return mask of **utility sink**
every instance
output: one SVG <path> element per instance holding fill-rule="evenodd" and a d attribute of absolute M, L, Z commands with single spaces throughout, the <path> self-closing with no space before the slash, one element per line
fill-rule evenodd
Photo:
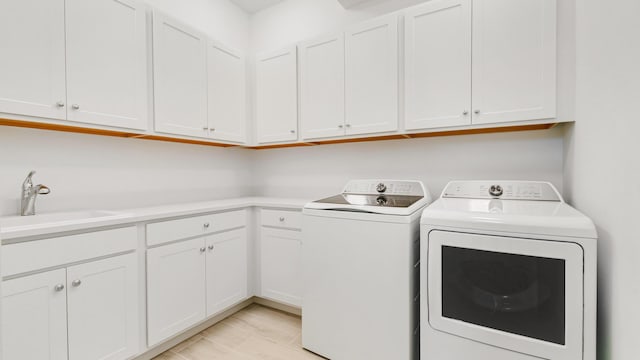
<path fill-rule="evenodd" d="M 93 210 L 87 211 L 68 212 L 52 213 L 46 213 L 29 216 L 22 216 L 0 217 L 0 228 L 5 231 L 11 228 L 40 227 L 44 227 L 62 225 L 80 224 L 89 222 L 119 218 L 130 215 L 121 212 Z"/>

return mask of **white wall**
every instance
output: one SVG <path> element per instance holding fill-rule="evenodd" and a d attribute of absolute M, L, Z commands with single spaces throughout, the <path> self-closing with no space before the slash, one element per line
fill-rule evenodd
<path fill-rule="evenodd" d="M 229 0 L 190 0 L 186 1 L 166 0 L 145 0 L 146 3 L 163 12 L 202 31 L 213 39 L 218 41 L 229 47 L 244 51 L 248 50 L 249 34 L 249 15 Z"/>
<path fill-rule="evenodd" d="M 597 225 L 599 236 L 599 331 L 598 340 L 599 360 L 631 360 L 640 358 L 637 329 L 640 322 L 640 260 L 640 238 L 637 226 L 640 213 L 640 142 L 637 137 L 640 132 L 640 125 L 638 108 L 640 96 L 640 46 L 638 20 L 640 4 L 637 0 L 621 0 L 613 2 L 594 0 L 577 1 L 577 71 L 576 124 L 566 130 L 566 148 L 565 190 L 571 203 L 591 217 Z"/>
<path fill-rule="evenodd" d="M 447 182 L 453 179 L 521 179 L 550 181 L 562 190 L 562 170 L 563 132 L 561 128 L 514 133 L 475 135 L 399 140 L 306 147 L 302 148 L 262 150 L 253 155 L 256 186 L 262 195 L 296 197 L 314 199 L 337 194 L 348 180 L 359 178 L 390 178 L 423 180 L 434 196 L 438 196 Z"/>
<path fill-rule="evenodd" d="M 39 197 L 36 208 L 41 212 L 48 212 L 81 209 L 119 209 L 169 203 L 199 201 L 248 195 L 251 191 L 250 150 L 235 148 L 221 148 L 135 139 L 108 137 L 7 127 L 0 127 L 0 216 L 14 215 L 18 213 L 21 184 L 30 169 L 38 170 L 33 182 L 48 185 L 52 190 L 51 194 Z"/>

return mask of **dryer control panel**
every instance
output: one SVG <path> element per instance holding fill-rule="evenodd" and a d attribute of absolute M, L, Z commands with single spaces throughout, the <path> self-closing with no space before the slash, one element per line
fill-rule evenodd
<path fill-rule="evenodd" d="M 442 194 L 441 198 L 462 198 L 485 199 L 522 200 L 545 201 L 552 201 L 563 202 L 562 198 L 555 187 L 550 183 L 546 182 L 526 181 L 452 181 L 446 187 Z"/>

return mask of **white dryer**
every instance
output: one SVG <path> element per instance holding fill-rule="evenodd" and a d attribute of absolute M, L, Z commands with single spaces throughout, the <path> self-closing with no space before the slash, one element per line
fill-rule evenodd
<path fill-rule="evenodd" d="M 564 202 L 560 194 L 550 183 L 521 181 L 454 181 L 447 185 L 440 198 L 424 210 L 421 221 L 421 299 L 420 303 L 421 331 L 421 360 L 595 360 L 596 323 L 596 230 L 591 220 Z"/>
<path fill-rule="evenodd" d="M 348 183 L 341 194 L 307 204 L 303 211 L 303 267 L 304 289 L 302 308 L 302 347 L 333 360 L 418 360 L 419 282 L 419 228 L 421 212 L 432 200 L 421 181 L 357 180 Z"/>

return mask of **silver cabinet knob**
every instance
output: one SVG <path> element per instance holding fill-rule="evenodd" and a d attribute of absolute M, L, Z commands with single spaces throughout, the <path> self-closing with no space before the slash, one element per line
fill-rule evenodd
<path fill-rule="evenodd" d="M 291 134 L 295 134 L 296 131 L 294 130 L 290 130 L 290 131 Z"/>
<path fill-rule="evenodd" d="M 62 284 L 58 284 L 54 286 L 54 290 L 57 292 L 59 292 L 63 290 L 64 290 L 65 286 Z"/>
<path fill-rule="evenodd" d="M 210 128 L 209 130 L 213 132 L 217 131 L 216 130 L 215 128 Z"/>
<path fill-rule="evenodd" d="M 477 109 L 473 112 L 476 114 L 480 114 L 480 111 L 481 110 Z"/>
<path fill-rule="evenodd" d="M 210 223 L 208 222 L 207 222 L 203 224 L 204 228 L 207 229 L 210 227 Z"/>
<path fill-rule="evenodd" d="M 207 127 L 203 127 L 203 131 L 207 131 L 210 129 Z"/>
<path fill-rule="evenodd" d="M 339 126 L 337 127 L 341 129 L 345 127 L 341 124 L 342 125 L 337 125 Z"/>
<path fill-rule="evenodd" d="M 65 106 L 65 103 L 62 101 L 58 101 L 56 104 L 57 107 L 61 108 Z"/>
<path fill-rule="evenodd" d="M 209 245 L 208 248 L 211 252 L 214 248 L 214 245 Z"/>
<path fill-rule="evenodd" d="M 200 249 L 200 253 L 203 253 L 207 250 L 205 249 L 207 248 L 203 247 L 201 248 Z"/>
<path fill-rule="evenodd" d="M 284 217 L 280 217 L 279 220 L 280 222 L 284 222 L 285 220 L 285 218 Z"/>
<path fill-rule="evenodd" d="M 469 114 L 469 111 L 468 110 L 464 110 L 463 113 L 464 117 L 465 116 Z"/>
<path fill-rule="evenodd" d="M 81 109 L 79 108 L 81 107 L 77 104 L 73 104 L 72 107 L 72 109 L 77 110 Z"/>
<path fill-rule="evenodd" d="M 77 280 L 73 280 L 71 284 L 72 284 L 73 287 L 79 287 L 82 283 L 82 281 L 78 279 Z"/>
<path fill-rule="evenodd" d="M 351 126 L 351 124 L 346 124 L 345 126 L 348 128 L 352 127 Z"/>

